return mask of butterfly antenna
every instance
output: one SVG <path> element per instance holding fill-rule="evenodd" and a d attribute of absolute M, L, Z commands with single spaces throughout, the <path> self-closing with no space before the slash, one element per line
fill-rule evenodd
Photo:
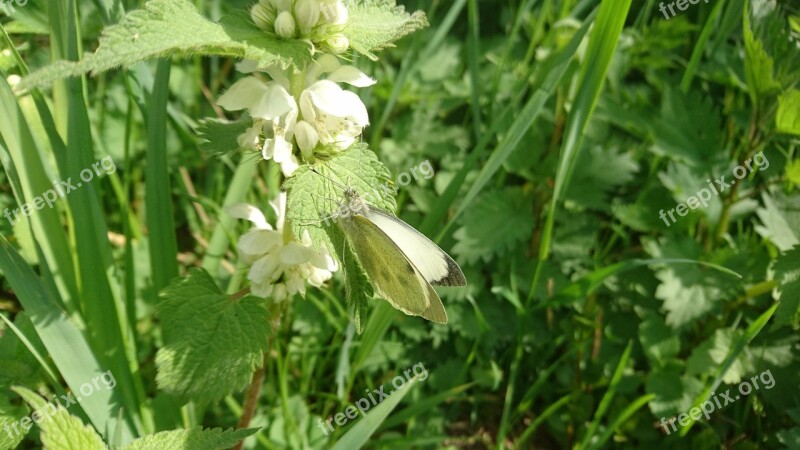
<path fill-rule="evenodd" d="M 310 166 L 309 170 L 326 179 L 338 187 L 344 190 L 348 190 L 347 186 L 344 185 L 340 183 L 328 176 L 324 174 L 323 174 L 314 168 Z"/>

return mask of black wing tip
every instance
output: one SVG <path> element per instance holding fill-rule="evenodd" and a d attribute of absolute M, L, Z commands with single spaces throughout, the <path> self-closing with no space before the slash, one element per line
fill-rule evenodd
<path fill-rule="evenodd" d="M 451 257 L 446 257 L 448 269 L 447 274 L 441 279 L 431 282 L 431 285 L 457 287 L 467 285 L 467 281 L 461 269 L 455 261 Z"/>

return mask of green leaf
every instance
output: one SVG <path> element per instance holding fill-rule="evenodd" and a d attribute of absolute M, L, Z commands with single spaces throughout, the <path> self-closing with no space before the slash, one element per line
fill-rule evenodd
<path fill-rule="evenodd" d="M 751 96 L 754 100 L 765 96 L 779 93 L 784 89 L 794 86 L 799 81 L 798 74 L 800 70 L 800 51 L 796 44 L 796 39 L 791 36 L 790 28 L 782 14 L 781 9 L 775 1 L 748 1 L 749 7 L 744 16 L 744 32 L 746 56 L 745 61 L 745 70 L 748 86 Z"/>
<path fill-rule="evenodd" d="M 453 234 L 457 242 L 453 248 L 453 252 L 458 258 L 470 264 L 480 260 L 489 261 L 493 258 L 516 248 L 530 236 L 535 225 L 532 209 L 532 201 L 521 188 L 512 188 L 487 192 L 474 202 L 473 207 L 465 212 L 462 218 L 463 226 Z"/>
<path fill-rule="evenodd" d="M 10 403 L 6 397 L 0 395 L 0 449 L 12 449 L 17 447 L 19 443 L 23 440 L 28 431 L 18 425 L 20 420 L 26 417 L 27 411 L 24 406 L 15 406 Z M 14 428 L 15 424 L 17 427 L 15 432 Z"/>
<path fill-rule="evenodd" d="M 105 443 L 92 427 L 84 424 L 79 418 L 72 415 L 62 406 L 46 401 L 36 393 L 25 388 L 16 387 L 12 389 L 21 396 L 35 410 L 28 416 L 36 422 L 41 429 L 41 439 L 44 449 L 49 450 L 107 450 Z"/>
<path fill-rule="evenodd" d="M 159 387 L 183 400 L 215 401 L 243 388 L 247 385 L 254 370 L 262 365 L 262 355 L 267 349 L 267 338 L 271 334 L 264 300 L 253 297 L 233 301 L 218 288 L 208 273 L 200 269 L 193 269 L 188 277 L 176 280 L 162 292 L 162 300 L 158 307 L 158 316 L 163 326 L 164 346 L 159 350 L 155 360 L 158 368 L 157 382 Z"/>
<path fill-rule="evenodd" d="M 229 121 L 224 119 L 210 118 L 200 120 L 196 131 L 199 139 L 199 149 L 212 155 L 221 155 L 235 152 L 239 150 L 238 138 L 249 128 L 253 125 L 253 120 L 246 113 L 236 121 Z"/>
<path fill-rule="evenodd" d="M 639 325 L 639 338 L 644 352 L 654 365 L 664 364 L 668 360 L 677 356 L 680 350 L 680 341 L 679 337 L 672 329 L 667 326 L 659 315 L 651 314 Z"/>
<path fill-rule="evenodd" d="M 663 306 L 667 313 L 666 324 L 675 329 L 689 325 L 694 321 L 701 318 L 710 312 L 721 297 L 722 291 L 717 285 L 725 285 L 727 280 L 720 281 L 717 277 L 718 273 L 699 269 L 690 265 L 671 265 L 657 271 L 656 276 L 661 282 L 655 291 L 655 296 L 663 301 Z M 695 241 L 681 240 L 677 242 L 671 242 L 661 245 L 651 241 L 645 244 L 645 249 L 655 258 L 698 260 L 703 259 L 703 250 Z"/>
<path fill-rule="evenodd" d="M 224 430 L 217 428 L 204 430 L 199 427 L 188 430 L 184 429 L 178 430 L 164 431 L 138 439 L 120 450 L 182 449 L 203 450 L 214 450 L 231 448 L 242 440 L 255 433 L 257 429 Z"/>
<path fill-rule="evenodd" d="M 394 0 L 349 0 L 345 2 L 349 15 L 347 27 L 344 32 L 354 50 L 374 60 L 378 59 L 374 53 L 388 47 L 393 46 L 394 42 L 405 36 L 429 25 L 424 12 L 418 11 L 408 15 L 403 6 L 397 6 Z"/>
<path fill-rule="evenodd" d="M 765 192 L 762 197 L 764 206 L 755 211 L 762 224 L 755 227 L 758 234 L 772 242 L 782 252 L 788 251 L 800 243 L 800 199 L 796 196 L 788 196 L 779 191 L 771 194 Z"/>
<path fill-rule="evenodd" d="M 780 292 L 780 303 L 776 312 L 775 325 L 797 325 L 800 321 L 800 263 L 800 246 L 798 246 L 778 257 L 775 266 L 775 280 L 779 282 L 778 289 Z"/>
<path fill-rule="evenodd" d="M 326 160 L 321 159 L 311 166 L 317 173 L 304 166 L 297 170 L 294 175 L 285 182 L 283 187 L 287 192 L 287 219 L 290 223 L 295 237 L 301 237 L 307 230 L 316 248 L 326 247 L 332 254 L 341 254 L 341 244 L 335 246 L 325 229 L 335 226 L 335 221 L 331 216 L 335 215 L 343 198 L 343 187 L 350 187 L 356 190 L 368 204 L 393 213 L 396 205 L 393 195 L 394 191 L 390 183 L 390 172 L 364 144 L 356 144 L 350 148 Z"/>
<path fill-rule="evenodd" d="M 783 93 L 778 99 L 779 105 L 776 116 L 776 130 L 785 133 L 800 136 L 800 90 L 796 89 L 792 89 Z"/>
<path fill-rule="evenodd" d="M 389 396 L 360 420 L 341 437 L 331 449 L 334 450 L 353 450 L 362 448 L 371 436 L 386 419 L 416 383 L 417 379 L 416 377 L 409 382 L 403 385 L 401 388 L 391 392 Z"/>
<path fill-rule="evenodd" d="M 59 61 L 35 72 L 23 79 L 17 89 L 24 90 L 45 85 L 62 78 L 91 72 L 95 74 L 119 67 L 128 67 L 143 61 L 162 57 L 204 55 L 214 55 L 254 59 L 262 65 L 277 64 L 285 68 L 291 66 L 303 68 L 312 60 L 310 43 L 298 40 L 279 40 L 264 33 L 243 13 L 226 17 L 219 23 L 212 22 L 201 15 L 192 3 L 186 0 L 153 0 L 145 3 L 145 9 L 131 12 L 119 23 L 104 30 L 98 48 L 94 53 L 85 55 L 81 62 Z"/>
<path fill-rule="evenodd" d="M 651 150 L 658 155 L 662 155 L 681 162 L 687 162 L 690 166 L 706 170 L 711 167 L 720 159 L 722 154 L 717 150 L 723 146 L 723 136 L 719 111 L 708 96 L 694 92 L 685 94 L 677 90 L 673 91 L 669 90 L 665 92 L 660 118 L 648 124 L 652 134 L 654 143 Z"/>
<path fill-rule="evenodd" d="M 565 194 L 566 198 L 586 207 L 604 211 L 610 210 L 608 196 L 615 187 L 625 184 L 631 181 L 638 170 L 638 164 L 634 161 L 632 153 L 623 153 L 613 147 L 600 146 L 598 145 L 580 153 L 578 157 L 570 185 L 567 189 Z"/>

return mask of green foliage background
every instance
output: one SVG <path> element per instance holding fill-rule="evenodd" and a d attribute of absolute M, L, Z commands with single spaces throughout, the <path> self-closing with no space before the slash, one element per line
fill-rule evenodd
<path fill-rule="evenodd" d="M 450 318 L 446 326 L 399 314 L 381 300 L 347 301 L 342 277 L 286 305 L 239 296 L 247 269 L 238 263 L 234 241 L 248 229 L 222 212 L 225 206 L 246 200 L 265 209 L 282 187 L 278 168 L 234 147 L 242 122 L 218 109 L 213 101 L 239 77 L 233 66 L 243 56 L 290 65 L 308 60 L 308 45 L 254 37 L 241 1 L 152 2 L 145 13 L 141 1 L 69 0 L 30 3 L 1 18 L 0 53 L 0 210 L 13 209 L 108 155 L 118 169 L 14 226 L 0 218 L 0 448 L 177 448 L 228 448 L 249 435 L 244 448 L 738 448 L 800 449 L 800 161 L 797 156 L 800 131 L 800 11 L 795 3 L 738 0 L 702 2 L 667 20 L 656 1 L 499 0 L 405 1 L 406 11 L 425 11 L 430 28 L 421 14 L 382 13 L 383 29 L 363 20 L 350 32 L 358 51 L 347 56 L 379 84 L 360 91 L 372 121 L 347 168 L 363 163 L 372 183 L 386 175 L 364 148 L 368 146 L 394 177 L 430 160 L 437 174 L 401 187 L 397 198 L 380 201 L 443 246 L 463 267 L 469 286 L 439 290 Z M 72 392 L 109 369 L 115 374 L 116 389 L 97 392 L 22 436 L 4 431 L 52 396 Z M 363 397 L 420 362 L 429 375 L 327 436 L 318 425 Z M 691 425 L 667 433 L 661 423 L 758 377 L 760 388 Z M 763 164 L 669 226 L 659 215 L 699 192 L 753 159 Z M 246 429 L 235 431 L 254 383 L 262 387 Z M 304 196 L 289 199 L 294 222 L 317 212 Z M 350 6 L 372 14 L 393 1 L 352 0 Z M 30 94 L 14 92 L 7 78 L 45 67 L 24 80 Z M 319 178 L 298 176 L 288 186 L 319 190 Z M 136 31 L 139 20 L 155 20 L 149 34 Z M 105 41 L 103 50 L 77 63 L 81 56 Z M 349 285 L 368 293 L 362 276 Z M 92 77 L 58 78 L 91 71 Z M 101 38 L 101 29 L 123 23 Z M 328 236 L 312 227 L 316 241 Z M 767 370 L 775 385 L 763 386 Z"/>

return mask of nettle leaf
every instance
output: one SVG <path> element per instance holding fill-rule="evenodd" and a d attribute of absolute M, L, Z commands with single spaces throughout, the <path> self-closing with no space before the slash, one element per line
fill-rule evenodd
<path fill-rule="evenodd" d="M 457 260 L 462 260 L 470 264 L 474 263 L 481 259 L 488 262 L 493 258 L 515 248 L 532 234 L 535 224 L 532 208 L 532 203 L 530 199 L 521 188 L 509 188 L 485 193 L 476 200 L 471 208 L 465 212 L 462 218 L 463 226 L 453 234 L 457 242 L 453 248 L 453 252 L 458 256 Z"/>
<path fill-rule="evenodd" d="M 4 431 L 0 433 L 0 449 L 11 449 L 16 448 L 26 435 L 29 432 L 23 428 L 18 426 L 19 433 L 13 432 L 13 426 L 26 416 L 28 412 L 24 406 L 18 406 L 12 405 L 6 397 L 0 395 L 0 430 Z M 11 434 L 6 430 L 12 430 Z"/>
<path fill-rule="evenodd" d="M 800 199 L 796 196 L 788 196 L 779 191 L 771 194 L 764 193 L 762 197 L 764 206 L 755 211 L 763 225 L 758 225 L 754 228 L 758 234 L 772 242 L 782 252 L 788 251 L 800 243 L 800 207 Z"/>
<path fill-rule="evenodd" d="M 654 314 L 650 314 L 647 318 L 639 324 L 639 337 L 643 350 L 645 354 L 654 366 L 659 366 L 664 364 L 671 359 L 677 356 L 680 350 L 680 341 L 679 337 L 671 328 L 667 326 L 659 315 Z"/>
<path fill-rule="evenodd" d="M 30 415 L 31 419 L 39 418 L 38 424 L 41 429 L 41 440 L 44 449 L 51 450 L 108 450 L 102 439 L 92 427 L 83 423 L 81 419 L 72 415 L 62 406 L 47 402 L 38 394 L 23 387 L 16 387 L 11 389 L 21 396 L 34 410 Z"/>
<path fill-rule="evenodd" d="M 706 170 L 719 163 L 722 153 L 717 150 L 723 147 L 723 136 L 719 111 L 708 97 L 698 92 L 684 94 L 680 91 L 669 90 L 664 93 L 660 118 L 649 124 L 654 142 L 652 150 L 656 154 L 689 163 L 693 167 Z"/>
<path fill-rule="evenodd" d="M 778 257 L 775 266 L 775 278 L 778 282 L 778 289 L 780 292 L 780 303 L 775 315 L 775 325 L 797 325 L 800 321 L 800 245 Z"/>
<path fill-rule="evenodd" d="M 239 136 L 246 132 L 247 129 L 253 126 L 253 119 L 247 114 L 243 114 L 237 121 L 229 121 L 224 119 L 212 118 L 208 118 L 200 120 L 196 131 L 200 140 L 199 149 L 212 155 L 221 155 L 235 152 L 240 149 L 238 141 Z M 261 157 L 260 152 L 257 156 Z"/>
<path fill-rule="evenodd" d="M 607 198 L 614 188 L 627 183 L 631 181 L 638 170 L 638 165 L 634 160 L 631 153 L 623 153 L 612 147 L 608 148 L 601 146 L 593 146 L 585 151 L 581 152 L 575 166 L 570 185 L 565 194 L 566 198 L 573 201 L 582 206 L 604 211 L 611 209 Z"/>
<path fill-rule="evenodd" d="M 798 136 L 800 136 L 800 90 L 796 89 L 792 89 L 783 93 L 779 98 L 779 106 L 776 115 L 776 127 L 777 131 Z"/>
<path fill-rule="evenodd" d="M 218 428 L 204 430 L 199 427 L 188 430 L 184 429 L 178 430 L 164 431 L 138 439 L 124 447 L 120 450 L 180 449 L 205 450 L 214 450 L 231 448 L 242 440 L 255 433 L 258 429 L 223 430 Z"/>
<path fill-rule="evenodd" d="M 336 251 L 337 258 L 342 262 L 341 266 L 345 280 L 345 289 L 347 302 L 353 314 L 353 321 L 358 334 L 363 333 L 369 310 L 369 304 L 368 300 L 372 298 L 374 293 L 368 277 L 356 255 L 349 246 L 345 245 L 345 235 L 336 227 L 329 227 L 327 231 Z"/>
<path fill-rule="evenodd" d="M 249 296 L 234 302 L 218 288 L 208 273 L 199 269 L 193 269 L 188 277 L 176 280 L 161 293 L 162 300 L 158 306 L 158 316 L 162 324 L 164 345 L 157 353 L 156 362 L 158 368 L 157 383 L 159 388 L 184 400 L 215 401 L 244 388 L 250 380 L 251 375 L 263 362 L 263 352 L 267 351 L 267 339 L 271 332 L 265 300 Z"/>
<path fill-rule="evenodd" d="M 673 415 L 688 410 L 692 407 L 695 396 L 701 392 L 703 385 L 699 380 L 693 377 L 682 375 L 682 366 L 677 362 L 672 362 L 667 366 L 659 368 L 651 372 L 647 379 L 645 389 L 648 394 L 654 394 L 655 398 L 649 403 L 650 409 L 656 417 Z"/>
<path fill-rule="evenodd" d="M 403 6 L 397 6 L 395 0 L 349 0 L 345 2 L 349 15 L 347 27 L 344 31 L 353 49 L 373 60 L 379 59 L 373 52 L 392 46 L 394 42 L 405 36 L 429 25 L 424 12 L 418 11 L 411 14 L 407 13 Z"/>
<path fill-rule="evenodd" d="M 394 196 L 395 190 L 391 186 L 389 171 L 368 148 L 365 144 L 357 143 L 345 151 L 337 153 L 325 160 L 320 159 L 311 166 L 304 166 L 297 170 L 294 175 L 285 182 L 283 187 L 287 192 L 287 218 L 296 237 L 301 237 L 307 230 L 316 248 L 326 247 L 331 254 L 340 254 L 341 250 L 332 241 L 326 229 L 335 226 L 335 216 L 343 199 L 343 187 L 351 187 L 369 204 L 394 214 L 396 206 Z"/>
<path fill-rule="evenodd" d="M 687 361 L 687 374 L 691 375 L 714 374 L 727 358 L 736 342 L 741 339 L 744 334 L 744 330 L 728 329 L 717 329 L 714 334 L 701 344 L 695 347 Z M 746 349 L 739 354 L 722 377 L 723 382 L 729 384 L 739 383 L 743 377 L 754 371 L 750 352 Z"/>
<path fill-rule="evenodd" d="M 722 279 L 719 272 L 692 264 L 671 264 L 656 271 L 656 278 L 661 282 L 656 289 L 655 297 L 663 301 L 663 308 L 667 311 L 666 324 L 674 329 L 678 329 L 687 326 L 711 312 L 724 296 L 722 286 L 729 285 L 729 280 Z M 704 253 L 702 247 L 695 241 L 683 239 L 679 241 L 658 242 L 647 241 L 644 246 L 647 252 L 655 258 L 692 260 L 702 260 Z"/>
<path fill-rule="evenodd" d="M 120 23 L 109 27 L 103 31 L 98 48 L 94 53 L 88 54 L 80 61 L 60 61 L 39 70 L 24 78 L 17 89 L 24 90 L 45 85 L 62 78 L 90 73 L 95 74 L 118 67 L 128 67 L 146 60 L 164 57 L 202 55 L 214 55 L 252 59 L 259 61 L 262 65 L 277 64 L 285 68 L 290 66 L 305 67 L 312 59 L 311 44 L 300 40 L 280 40 L 265 33 L 255 26 L 244 11 L 225 18 L 219 23 L 215 23 L 202 16 L 189 0 L 151 0 L 145 4 L 145 8 L 127 14 Z"/>
<path fill-rule="evenodd" d="M 793 86 L 799 81 L 798 76 L 800 69 L 800 50 L 798 50 L 797 41 L 791 34 L 790 29 L 775 0 L 749 1 L 750 8 L 744 16 L 744 32 L 746 56 L 745 61 L 745 69 L 748 86 L 754 98 L 778 93 L 783 89 Z"/>

